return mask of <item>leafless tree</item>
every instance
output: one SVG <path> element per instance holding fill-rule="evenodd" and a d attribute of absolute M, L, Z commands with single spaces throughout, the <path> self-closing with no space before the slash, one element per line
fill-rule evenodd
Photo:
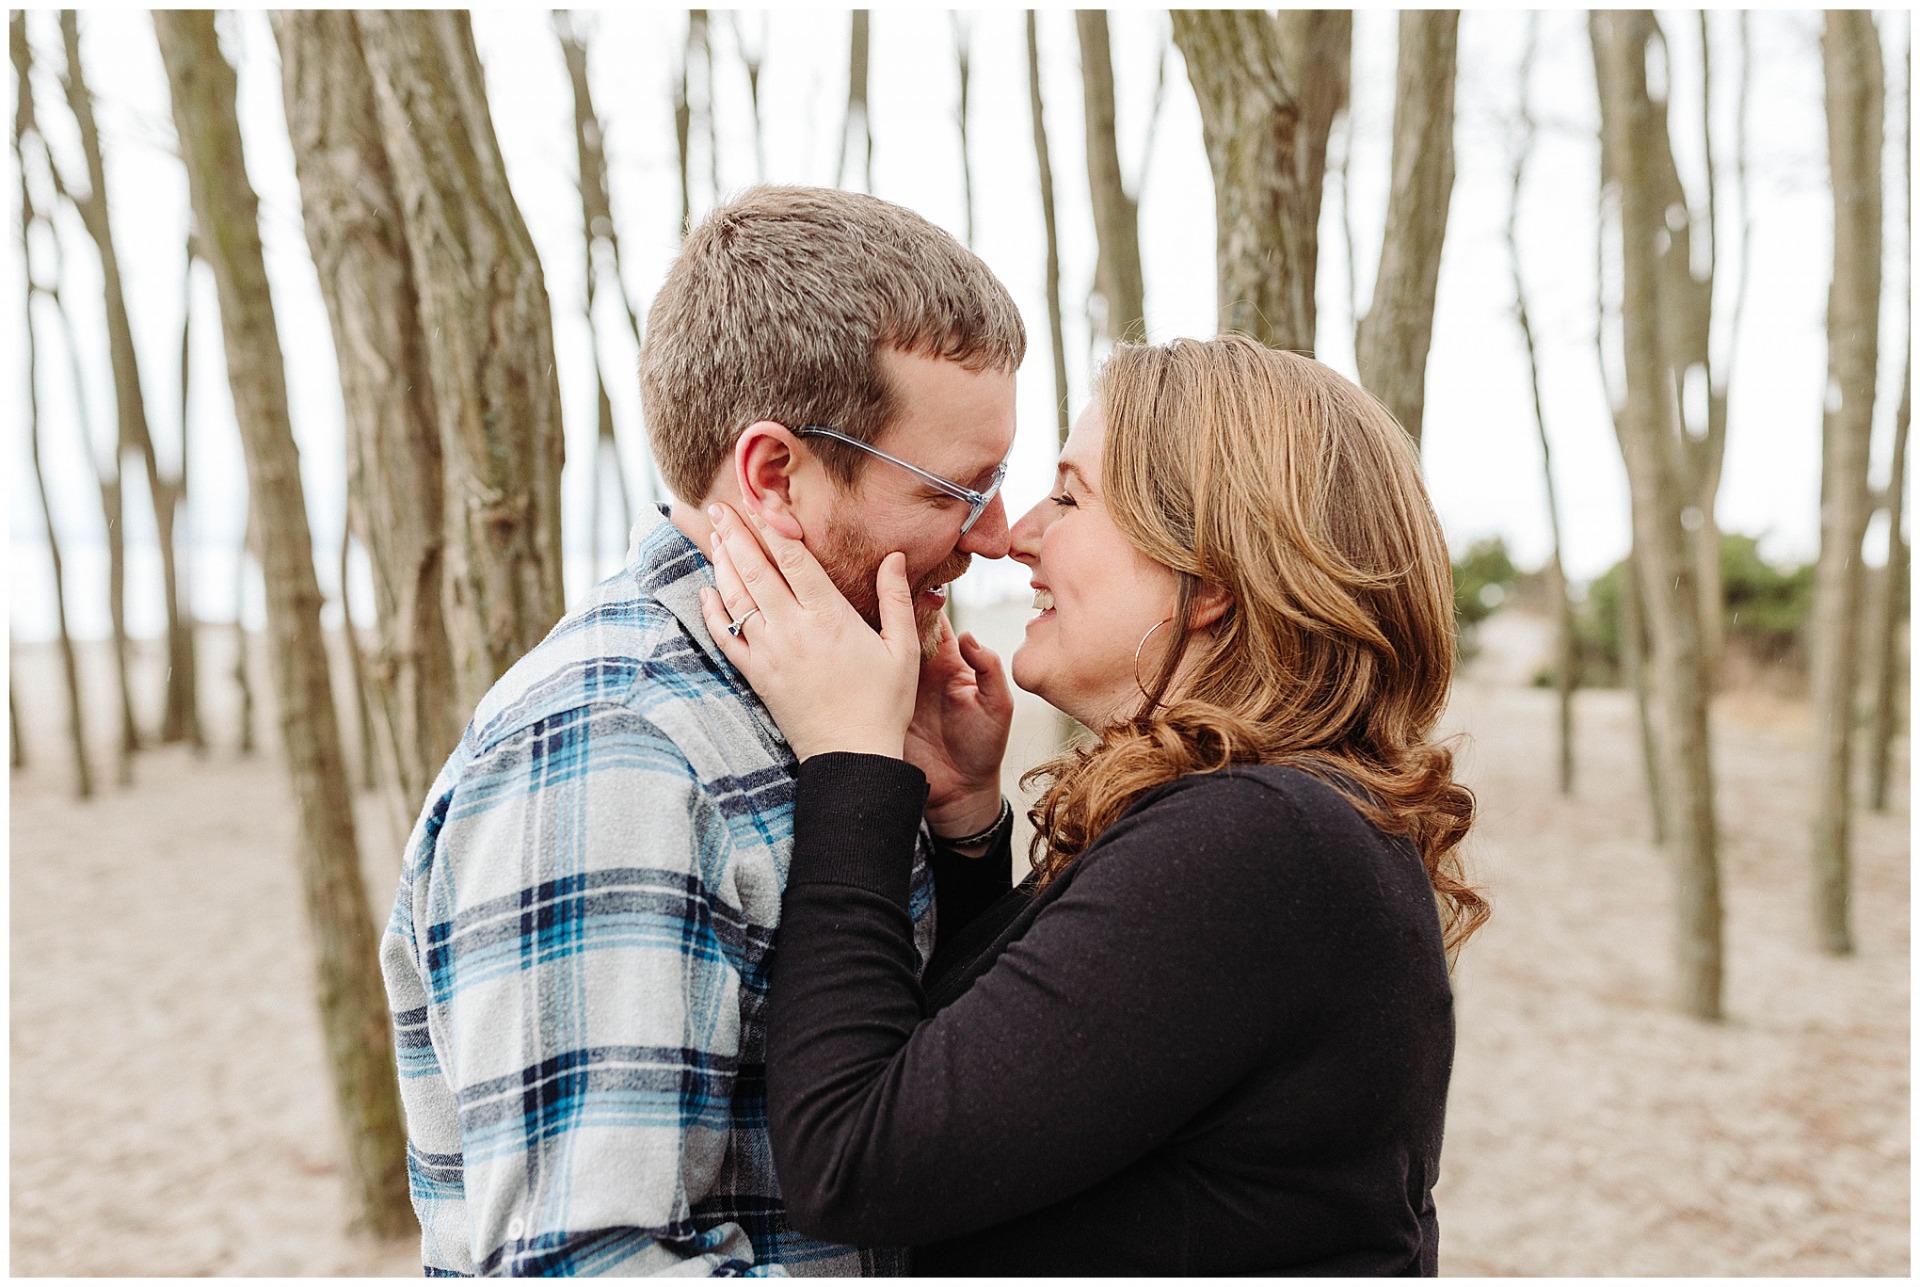
<path fill-rule="evenodd" d="M 121 787 L 133 784 L 135 754 L 144 745 L 132 692 L 131 647 L 126 618 L 126 550 L 121 460 L 118 450 L 99 451 L 89 427 L 93 422 L 91 383 L 82 365 L 80 344 L 67 302 L 65 256 L 58 225 L 49 219 L 46 223 L 53 233 L 54 263 L 51 287 L 42 287 L 42 295 L 51 301 L 60 324 L 80 432 L 93 467 L 105 527 L 108 556 L 108 599 L 111 641 L 119 701 L 119 736 L 117 740 L 116 781 Z"/>
<path fill-rule="evenodd" d="M 1910 425 L 1911 355 L 1904 368 L 1901 396 L 1896 412 L 1888 483 L 1880 490 L 1878 508 L 1887 515 L 1888 550 L 1871 598 L 1872 615 L 1866 641 L 1865 660 L 1868 682 L 1867 800 L 1876 813 L 1887 809 L 1892 745 L 1903 704 L 1900 700 L 1902 667 L 1899 663 L 1899 635 L 1906 618 L 1901 601 L 1909 583 L 1910 549 L 1904 526 L 1908 435 Z M 1899 180 L 1902 192 L 1911 190 L 1911 48 L 1906 59 L 1905 94 L 1907 111 L 1897 151 L 1901 164 Z M 1906 315 L 1911 316 L 1911 264 L 1904 287 L 1907 299 Z M 1911 255 L 1911 217 L 1908 211 L 1907 247 Z"/>
<path fill-rule="evenodd" d="M 971 24 L 969 19 L 957 11 L 950 11 L 949 16 L 953 34 L 958 88 L 956 115 L 959 134 L 964 206 L 964 241 L 969 248 L 973 247 L 975 210 L 973 175 L 969 142 L 969 103 L 971 76 Z"/>
<path fill-rule="evenodd" d="M 403 217 L 425 365 L 430 380 L 443 466 L 446 588 L 442 601 L 453 666 L 456 708 L 469 712 L 507 667 L 539 642 L 563 610 L 559 484 L 564 448 L 548 297 L 535 248 L 513 198 L 486 104 L 481 68 L 468 17 L 460 11 L 368 11 L 356 15 L 386 154 Z"/>
<path fill-rule="evenodd" d="M 1910 426 L 1911 366 L 1910 357 L 1903 376 L 1902 393 L 1896 418 L 1892 457 L 1883 508 L 1888 520 L 1888 550 L 1872 599 L 1866 658 L 1869 685 L 1868 702 L 1869 719 L 1867 740 L 1868 802 L 1877 813 L 1887 810 L 1892 745 L 1900 708 L 1899 628 L 1903 622 L 1900 599 L 1908 584 L 1910 545 L 1902 530 L 1906 484 L 1908 431 Z"/>
<path fill-rule="evenodd" d="M 1330 133 L 1329 146 L 1331 151 L 1334 140 L 1339 142 L 1338 161 L 1334 168 L 1340 186 L 1340 220 L 1343 243 L 1347 301 L 1353 325 L 1352 341 L 1358 349 L 1358 325 L 1362 311 L 1358 290 L 1357 267 L 1357 235 L 1354 223 L 1351 187 L 1352 156 L 1354 148 L 1354 121 L 1352 111 L 1340 113 L 1340 130 Z"/>
<path fill-rule="evenodd" d="M 1627 395 L 1614 416 L 1631 491 L 1635 564 L 1651 642 L 1651 689 L 1658 715 L 1654 722 L 1658 769 L 1665 782 L 1666 823 L 1677 878 L 1676 929 L 1680 1006 L 1701 1019 L 1719 1019 L 1722 1005 L 1722 923 L 1712 761 L 1707 714 L 1708 687 L 1694 562 L 1683 515 L 1691 499 L 1681 458 L 1684 430 L 1674 412 L 1670 374 L 1674 365 L 1661 321 L 1671 312 L 1663 295 L 1673 281 L 1660 263 L 1664 236 L 1671 233 L 1667 185 L 1663 181 L 1664 126 L 1648 85 L 1647 62 L 1656 27 L 1650 12 L 1610 11 L 1591 14 L 1590 25 L 1601 110 L 1603 177 L 1617 194 L 1622 271 L 1621 342 Z"/>
<path fill-rule="evenodd" d="M 331 326 L 341 383 L 347 435 L 348 491 L 360 507 L 361 528 L 373 575 L 377 640 L 368 669 L 399 796 L 415 809 L 456 741 L 465 716 L 455 689 L 447 623 L 445 465 L 400 198 L 382 136 L 355 15 L 346 11 L 300 10 L 275 14 L 288 121 L 306 232 Z"/>
<path fill-rule="evenodd" d="M 1862 590 L 1861 551 L 1867 517 L 1867 474 L 1877 371 L 1882 248 L 1881 152 L 1884 134 L 1883 109 L 1884 74 L 1880 42 L 1869 12 L 1828 11 L 1823 36 L 1831 186 L 1834 204 L 1833 266 L 1827 308 L 1829 360 L 1821 478 L 1821 545 L 1816 568 L 1811 643 L 1811 684 L 1816 733 L 1813 770 L 1816 810 L 1812 838 L 1817 933 L 1824 949 L 1838 956 L 1853 951 L 1850 917 L 1850 831 L 1853 712 Z"/>
<path fill-rule="evenodd" d="M 1726 440 L 1732 360 L 1744 320 L 1752 226 L 1747 177 L 1748 36 L 1745 13 L 1739 15 L 1740 51 L 1735 118 L 1734 183 L 1741 210 L 1740 254 L 1733 278 L 1734 301 L 1730 322 L 1716 342 L 1714 327 L 1716 289 L 1727 277 L 1719 253 L 1719 151 L 1711 125 L 1713 41 L 1704 13 L 1700 16 L 1703 193 L 1689 194 L 1674 160 L 1665 94 L 1650 97 L 1648 146 L 1666 226 L 1657 239 L 1661 280 L 1660 344 L 1667 367 L 1668 416 L 1676 425 L 1675 463 L 1686 503 L 1682 511 L 1700 606 L 1701 651 L 1710 692 L 1724 640 L 1718 525 L 1714 517 Z M 1667 775 L 1659 768 L 1650 685 L 1657 681 L 1642 661 L 1651 606 L 1642 601 L 1649 584 L 1643 575 L 1623 578 L 1623 665 L 1635 695 L 1655 838 L 1663 844 L 1667 836 Z M 1666 58 L 1665 36 L 1656 20 L 1648 34 L 1649 46 Z M 1607 322 L 1604 301 L 1598 313 L 1597 338 Z M 1616 389 L 1608 397 L 1616 409 L 1624 401 Z M 1608 375 L 1603 342 L 1601 375 Z"/>
<path fill-rule="evenodd" d="M 1046 243 L 1045 280 L 1059 442 L 1064 445 L 1069 429 L 1068 391 L 1061 302 L 1059 244 L 1050 153 L 1044 118 L 1036 13 L 1030 9 L 1025 15 L 1028 78 L 1031 114 Z"/>
<path fill-rule="evenodd" d="M 193 543 L 186 508 L 190 494 L 192 297 L 194 269 L 200 258 L 197 239 L 190 222 L 184 249 L 182 281 L 182 315 L 178 370 L 180 458 L 176 478 L 176 520 L 187 532 L 184 543 L 190 555 L 177 566 L 177 583 L 181 615 L 187 635 L 195 644 L 195 664 L 184 668 L 180 676 L 181 706 L 192 714 L 192 745 L 196 753 L 204 754 L 208 743 L 198 715 L 197 619 L 194 612 L 191 585 Z"/>
<path fill-rule="evenodd" d="M 577 169 L 582 215 L 586 320 L 594 343 L 589 347 L 596 389 L 597 428 L 590 526 L 590 565 L 596 581 L 602 573 L 600 554 L 603 527 L 602 506 L 608 485 L 613 488 L 620 518 L 616 558 L 633 523 L 632 505 L 623 469 L 610 398 L 599 359 L 596 303 L 598 282 L 603 270 L 609 273 L 638 345 L 639 325 L 624 290 L 603 145 L 605 130 L 593 104 L 588 76 L 588 41 L 578 23 L 566 11 L 555 11 L 554 20 L 573 90 Z"/>
<path fill-rule="evenodd" d="M 1356 361 L 1361 384 L 1378 396 L 1418 445 L 1422 436 L 1426 364 L 1430 346 L 1440 261 L 1454 177 L 1454 96 L 1459 10 L 1403 10 L 1400 15 L 1391 179 L 1384 234 L 1371 305 L 1356 327 Z"/>
<path fill-rule="evenodd" d="M 1572 794 L 1575 774 L 1573 719 L 1573 693 L 1579 677 L 1573 614 L 1562 557 L 1563 541 L 1559 496 L 1553 472 L 1551 444 L 1545 427 L 1541 369 L 1519 254 L 1518 223 L 1521 195 L 1537 128 L 1530 108 L 1530 88 L 1538 36 L 1539 14 L 1529 14 L 1526 42 L 1518 71 L 1518 106 L 1513 126 L 1510 167 L 1511 183 L 1504 237 L 1513 284 L 1515 318 L 1527 354 L 1533 414 L 1540 444 L 1551 540 L 1548 575 L 1556 638 L 1555 686 L 1558 703 L 1558 784 L 1561 795 Z"/>
<path fill-rule="evenodd" d="M 1137 201 L 1128 191 L 1118 155 L 1114 80 L 1107 15 L 1104 10 L 1075 10 L 1082 75 L 1088 175 L 1098 246 L 1094 283 L 1098 304 L 1097 329 L 1113 342 L 1142 340 L 1145 335 L 1144 281 L 1139 243 Z"/>
<path fill-rule="evenodd" d="M 28 428 L 35 485 L 46 526 L 46 535 L 52 574 L 58 639 L 67 691 L 76 794 L 83 800 L 93 794 L 91 763 L 86 744 L 82 691 L 66 606 L 64 563 L 45 478 L 37 386 L 38 364 L 32 313 L 33 298 L 40 292 L 32 270 L 31 230 L 39 220 L 27 179 L 23 136 L 37 130 L 30 85 L 31 53 L 25 30 L 25 14 L 17 9 L 9 15 L 10 54 L 16 77 L 16 108 L 11 139 L 21 202 L 19 237 L 27 287 L 23 334 L 26 345 L 25 381 L 28 406 Z M 13 731 L 12 755 L 14 768 L 24 763 L 18 731 L 18 720 L 10 684 L 10 725 Z"/>
<path fill-rule="evenodd" d="M 354 526 L 354 502 L 349 492 L 343 514 L 338 564 L 339 601 L 342 619 L 342 637 L 348 659 L 352 704 L 357 723 L 361 789 L 369 793 L 379 788 L 378 758 L 368 693 L 369 680 L 358 631 L 354 619 L 351 590 L 350 557 Z"/>
<path fill-rule="evenodd" d="M 838 186 L 846 183 L 851 146 L 857 129 L 862 145 L 865 191 L 873 192 L 872 134 L 869 113 L 869 69 L 870 13 L 865 9 L 852 11 L 850 31 L 849 84 L 846 114 L 841 137 L 841 149 L 835 172 Z"/>
<path fill-rule="evenodd" d="M 749 42 L 739 10 L 728 10 L 729 17 L 736 47 L 747 76 L 752 116 L 756 182 L 766 182 L 766 170 L 763 123 L 760 94 L 760 81 L 765 59 L 769 24 L 767 15 L 763 10 L 759 15 L 759 35 Z"/>
<path fill-rule="evenodd" d="M 152 15 L 166 72 L 196 226 L 202 231 L 216 284 L 235 416 L 240 428 L 263 554 L 271 652 L 280 699 L 282 734 L 300 817 L 301 867 L 317 960 L 317 991 L 360 1220 L 373 1231 L 394 1236 L 412 1224 L 404 1166 L 405 1146 L 386 1003 L 377 965 L 375 932 L 359 864 L 354 818 L 319 621 L 321 598 L 287 402 L 284 368 L 258 230 L 258 202 L 246 172 L 235 103 L 236 77 L 219 49 L 212 14 L 206 11 L 160 11 Z"/>
<path fill-rule="evenodd" d="M 51 285 L 41 291 L 53 304 L 61 329 L 82 440 L 95 471 L 108 553 L 108 598 L 111 644 L 119 701 L 119 736 L 117 740 L 116 781 L 123 787 L 133 782 L 133 757 L 143 744 L 132 692 L 130 649 L 125 610 L 126 552 L 121 460 L 117 433 L 105 451 L 98 450 L 89 427 L 93 421 L 90 394 L 93 384 L 83 369 L 78 338 L 67 303 L 64 241 L 57 223 L 47 219 L 54 259 Z M 31 134 L 58 196 L 79 209 L 46 142 L 32 122 L 21 133 L 22 145 Z M 31 106 L 30 88 L 25 101 Z"/>
<path fill-rule="evenodd" d="M 706 150 L 710 196 L 717 201 L 720 188 L 718 152 L 713 97 L 713 67 L 709 12 L 704 9 L 689 9 L 685 38 L 673 85 L 673 105 L 682 208 L 680 227 L 682 234 L 690 227 L 693 213 L 693 146 L 697 129 Z M 703 74 L 697 82 L 693 76 L 696 66 Z"/>
<path fill-rule="evenodd" d="M 253 508 L 249 498 L 242 526 L 239 549 L 236 553 L 233 592 L 234 614 L 233 618 L 234 662 L 231 674 L 236 686 L 238 699 L 238 751 L 243 757 L 253 755 L 257 748 L 255 705 L 249 662 L 251 642 L 245 626 L 246 575 L 252 553 L 259 545 L 253 534 Z"/>
<path fill-rule="evenodd" d="M 118 457 L 136 452 L 144 463 L 161 558 L 167 616 L 168 679 L 160 739 L 164 742 L 187 741 L 199 747 L 203 742 L 193 688 L 194 649 L 188 607 L 183 598 L 175 540 L 175 518 L 182 491 L 178 478 L 163 475 L 148 422 L 118 257 L 109 217 L 110 203 L 102 148 L 94 116 L 92 96 L 84 76 L 76 12 L 68 9 L 59 14 L 66 59 L 64 82 L 68 103 L 77 124 L 88 180 L 86 191 L 72 198 L 98 251 L 102 274 L 106 318 L 118 420 Z"/>
<path fill-rule="evenodd" d="M 1349 10 L 1281 10 L 1277 16 L 1256 10 L 1174 10 L 1173 38 L 1183 54 L 1202 117 L 1204 138 L 1215 183 L 1219 309 L 1221 328 L 1247 332 L 1270 346 L 1311 353 L 1314 346 L 1318 225 L 1329 131 L 1348 96 L 1353 18 Z"/>
<path fill-rule="evenodd" d="M 1725 644 L 1725 597 L 1720 568 L 1720 535 L 1715 508 L 1725 452 L 1733 361 L 1744 321 L 1750 274 L 1753 217 L 1748 175 L 1749 147 L 1747 119 L 1750 87 L 1749 14 L 1738 13 L 1739 52 L 1735 118 L 1734 186 L 1742 215 L 1730 326 L 1716 345 L 1712 328 L 1716 287 L 1724 274 L 1720 250 L 1717 148 L 1711 124 L 1713 47 L 1706 10 L 1698 12 L 1702 86 L 1702 151 L 1705 173 L 1705 217 L 1697 221 L 1705 243 L 1704 270 L 1670 247 L 1671 271 L 1676 280 L 1684 269 L 1691 280 L 1704 276 L 1704 292 L 1694 291 L 1692 309 L 1681 311 L 1669 325 L 1692 328 L 1691 348 L 1698 364 L 1697 377 L 1682 368 L 1674 373 L 1683 416 L 1689 425 L 1688 463 L 1696 522 L 1692 534 L 1710 676 L 1717 676 Z M 1692 377 L 1706 387 L 1704 418 L 1686 403 L 1687 382 Z M 1671 181 L 1679 188 L 1677 169 Z"/>

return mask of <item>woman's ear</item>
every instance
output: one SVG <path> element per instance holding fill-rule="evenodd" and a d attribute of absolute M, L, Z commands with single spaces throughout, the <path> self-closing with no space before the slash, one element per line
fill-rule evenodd
<path fill-rule="evenodd" d="M 793 508 L 793 479 L 802 459 L 796 438 L 788 428 L 774 421 L 761 419 L 746 427 L 736 441 L 732 459 L 734 478 L 743 508 L 789 539 L 804 540 L 804 533 Z"/>
<path fill-rule="evenodd" d="M 1219 583 L 1203 581 L 1195 588 L 1189 615 L 1189 629 L 1195 631 L 1210 628 L 1218 622 L 1233 608 L 1235 601 L 1231 591 Z"/>

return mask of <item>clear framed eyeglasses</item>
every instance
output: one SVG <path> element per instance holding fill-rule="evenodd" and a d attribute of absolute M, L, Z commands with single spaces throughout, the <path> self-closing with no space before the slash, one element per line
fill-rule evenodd
<path fill-rule="evenodd" d="M 799 427 L 795 432 L 798 437 L 824 437 L 849 445 L 909 472 L 943 493 L 967 502 L 971 507 L 959 531 L 963 535 L 971 528 L 997 495 L 1004 481 L 1009 466 L 1004 460 L 998 465 L 984 490 L 976 490 L 933 473 L 832 428 L 810 424 Z"/>

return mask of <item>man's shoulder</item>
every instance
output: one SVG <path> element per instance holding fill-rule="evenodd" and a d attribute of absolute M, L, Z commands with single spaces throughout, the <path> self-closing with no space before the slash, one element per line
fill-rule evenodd
<path fill-rule="evenodd" d="M 668 731 L 679 722 L 673 716 L 678 709 L 740 704 L 740 693 L 693 637 L 675 604 L 695 603 L 703 563 L 694 547 L 665 524 L 638 538 L 625 567 L 598 585 L 535 646 L 500 677 L 475 709 L 465 740 L 469 754 L 483 754 L 536 726 L 582 710 L 621 708 Z"/>
<path fill-rule="evenodd" d="M 472 750 L 483 753 L 535 725 L 577 709 L 608 706 L 643 707 L 655 696 L 648 681 L 682 675 L 679 687 L 697 686 L 704 662 L 672 613 L 654 597 L 630 568 L 595 587 L 588 599 L 564 616 L 540 643 L 520 658 L 495 683 L 475 709 L 467 736 Z"/>

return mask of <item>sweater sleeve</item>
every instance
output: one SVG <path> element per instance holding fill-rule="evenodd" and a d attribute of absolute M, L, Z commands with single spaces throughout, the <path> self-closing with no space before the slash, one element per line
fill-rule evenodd
<path fill-rule="evenodd" d="M 1312 913 L 1285 907 L 1291 807 L 1280 793 L 1227 775 L 1182 779 L 1135 808 L 1077 861 L 1069 883 L 963 996 L 928 1016 L 913 966 L 904 898 L 892 873 L 904 868 L 919 773 L 901 760 L 833 754 L 809 759 L 799 773 L 795 849 L 771 980 L 768 1017 L 769 1109 L 774 1158 L 792 1223 L 808 1234 L 870 1244 L 924 1243 L 981 1229 L 1072 1196 L 1151 1150 L 1244 1076 L 1310 1000 L 1312 988 L 1282 986 L 1312 952 Z"/>
<path fill-rule="evenodd" d="M 937 899 L 937 951 L 950 943 L 984 911 L 1012 889 L 1012 823 L 1002 824 L 996 837 L 983 853 L 969 857 L 934 837 L 931 864 Z"/>

